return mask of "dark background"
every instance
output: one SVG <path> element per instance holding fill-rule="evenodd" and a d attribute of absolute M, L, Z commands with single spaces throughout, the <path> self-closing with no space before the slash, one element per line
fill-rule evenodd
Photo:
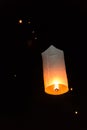
<path fill-rule="evenodd" d="M 48 2 L 42 1 L 41 2 L 37 1 L 10 1 L 12 0 L 7 1 L 3 0 L 4 1 L 0 1 L 0 129 L 45 129 L 79 129 L 84 130 L 87 128 L 86 124 L 87 110 L 86 104 L 87 82 L 87 68 L 86 55 L 87 49 L 86 45 L 87 41 L 87 19 L 86 21 L 87 15 L 87 1 L 64 1 L 58 3 L 53 1 Z M 41 53 L 52 44 L 58 48 L 63 50 L 65 55 L 65 60 L 67 73 L 69 84 L 69 88 L 73 87 L 73 91 L 69 91 L 69 92 L 63 95 L 57 96 L 51 96 L 44 93 L 43 75 L 42 68 L 42 60 Z M 21 24 L 18 23 L 19 19 L 23 19 L 23 23 Z M 76 116 L 75 111 L 79 111 Z M 31 33 L 34 29 L 35 33 Z M 29 21 L 32 23 L 28 24 L 28 22 Z M 34 38 L 37 37 L 37 39 Z"/>

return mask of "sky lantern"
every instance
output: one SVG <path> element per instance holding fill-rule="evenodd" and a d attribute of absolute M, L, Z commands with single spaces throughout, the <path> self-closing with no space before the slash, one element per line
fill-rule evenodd
<path fill-rule="evenodd" d="M 20 19 L 19 22 L 21 25 L 23 23 L 22 19 Z"/>
<path fill-rule="evenodd" d="M 62 50 L 58 49 L 52 45 L 49 48 L 43 52 L 42 53 L 43 70 L 44 85 L 44 89 L 45 93 L 52 95 L 58 95 L 63 94 L 69 91 L 68 86 L 68 81 L 67 77 L 65 64 L 64 57 L 64 52 Z"/>

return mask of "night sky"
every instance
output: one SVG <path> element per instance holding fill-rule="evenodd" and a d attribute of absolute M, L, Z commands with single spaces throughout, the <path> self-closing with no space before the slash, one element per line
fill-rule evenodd
<path fill-rule="evenodd" d="M 86 123 L 87 111 L 87 102 L 86 104 L 87 94 L 87 63 L 86 58 L 87 60 L 87 49 L 86 45 L 87 41 L 87 1 L 70 1 L 72 2 L 67 1 L 65 2 L 63 1 L 59 3 L 53 1 L 48 3 L 44 1 L 39 2 L 29 1 L 15 1 L 17 0 L 12 1 L 10 0 L 7 2 L 4 0 L 0 2 L 0 129 L 6 129 L 17 130 L 22 129 L 27 130 L 32 129 L 38 129 L 42 130 L 47 129 L 47 130 L 52 129 L 70 130 L 77 129 L 86 130 L 87 128 Z M 67 73 L 68 78 L 69 88 L 73 88 L 73 91 L 69 91 L 69 92 L 63 95 L 57 96 L 52 96 L 44 93 L 43 73 L 42 68 L 42 60 L 41 53 L 49 47 L 51 44 L 58 48 L 64 51 L 65 61 Z M 19 20 L 22 20 L 22 23 L 19 23 Z"/>

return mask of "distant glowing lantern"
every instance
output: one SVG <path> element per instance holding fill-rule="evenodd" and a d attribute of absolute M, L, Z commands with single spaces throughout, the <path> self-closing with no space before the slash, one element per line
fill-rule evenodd
<path fill-rule="evenodd" d="M 21 18 L 19 21 L 20 25 L 22 22 Z"/>
<path fill-rule="evenodd" d="M 71 91 L 73 91 L 73 88 L 70 88 Z"/>
<path fill-rule="evenodd" d="M 69 91 L 68 87 L 68 83 L 65 64 L 64 58 L 64 54 L 62 50 L 55 48 L 52 44 L 48 49 L 43 52 L 42 53 L 43 67 L 43 71 L 44 85 L 44 89 L 47 94 L 56 95 L 64 94 L 65 93 Z"/>
<path fill-rule="evenodd" d="M 32 22 L 28 21 L 28 25 L 29 24 Z"/>
<path fill-rule="evenodd" d="M 78 111 L 75 111 L 75 114 L 78 114 Z"/>

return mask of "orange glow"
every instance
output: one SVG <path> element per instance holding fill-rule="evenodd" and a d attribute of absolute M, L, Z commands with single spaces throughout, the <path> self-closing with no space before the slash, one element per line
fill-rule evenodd
<path fill-rule="evenodd" d="M 54 89 L 54 84 L 50 86 L 49 85 L 46 89 L 45 87 L 45 92 L 52 95 L 59 95 L 67 92 L 68 91 L 68 87 L 62 84 L 57 85 L 59 86 L 59 89 Z"/>
<path fill-rule="evenodd" d="M 47 77 L 47 70 L 44 74 L 44 81 L 45 79 L 44 83 L 45 87 L 45 92 L 51 95 L 58 95 L 63 94 L 69 91 L 67 80 L 66 75 L 64 76 L 63 74 L 61 78 L 60 76 L 62 72 L 58 74 L 60 75 L 59 76 L 54 74 L 53 70 L 52 73 L 49 74 L 52 76 Z M 64 72 L 63 73 L 64 75 Z"/>

